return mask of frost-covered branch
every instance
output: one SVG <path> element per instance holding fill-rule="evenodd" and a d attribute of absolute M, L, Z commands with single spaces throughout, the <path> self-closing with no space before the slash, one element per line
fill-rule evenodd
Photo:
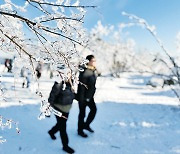
<path fill-rule="evenodd" d="M 15 125 L 16 132 L 19 134 L 20 134 L 20 130 L 18 126 L 18 123 L 10 119 L 8 119 L 0 115 L 0 128 L 3 129 L 7 128 L 10 129 L 14 126 L 11 125 Z M 0 143 L 6 142 L 6 139 L 1 139 L 3 137 L 0 136 Z"/>
<path fill-rule="evenodd" d="M 60 7 L 75 8 L 95 8 L 98 6 L 90 6 L 78 5 L 78 2 L 77 4 L 78 0 L 74 5 L 65 4 L 67 5 L 58 4 L 58 1 L 57 3 L 49 2 L 46 1 L 46 2 L 42 0 L 28 0 L 26 1 L 30 3 L 33 2 L 39 5 L 47 5 Z"/>
<path fill-rule="evenodd" d="M 156 33 L 155 28 L 154 26 L 150 26 L 147 22 L 147 21 L 132 14 L 129 14 L 125 12 L 122 12 L 122 14 L 129 17 L 129 19 L 134 20 L 139 24 L 145 25 L 144 26 L 151 34 L 161 48 L 168 57 L 169 58 L 171 63 L 173 64 L 173 68 L 175 68 L 175 72 L 174 73 L 174 69 L 171 69 L 172 72 L 178 76 L 180 76 L 178 69 L 179 67 L 172 56 L 171 57 L 169 53 L 168 52 L 168 51 L 164 46 L 162 42 L 158 37 Z"/>
<path fill-rule="evenodd" d="M 88 39 L 86 31 L 83 26 L 85 14 L 87 8 L 94 8 L 97 6 L 86 6 L 80 5 L 79 0 L 78 0 L 72 5 L 70 0 L 63 1 L 55 0 L 51 1 L 37 0 L 30 0 L 22 1 L 23 6 L 19 6 L 15 1 L 8 0 L 4 0 L 0 6 L 0 50 L 7 53 L 14 53 L 12 74 L 13 72 L 15 78 L 19 78 L 23 67 L 29 70 L 33 77 L 35 76 L 35 66 L 39 63 L 45 64 L 50 66 L 51 70 L 59 73 L 60 78 L 65 79 L 67 78 L 67 74 L 70 73 L 73 79 L 75 79 L 75 72 L 77 71 L 79 63 L 88 63 L 82 57 L 80 46 L 87 49 L 88 43 Z M 42 107 L 47 105 L 42 99 Z M 39 88 L 36 92 L 40 93 Z"/>
<path fill-rule="evenodd" d="M 1 23 L 0 29 L 5 37 L 3 42 L 9 42 L 14 43 L 14 48 L 18 47 L 21 52 L 17 52 L 19 53 L 24 52 L 29 58 L 35 61 L 40 61 L 52 64 L 56 67 L 60 63 L 64 63 L 65 67 L 69 68 L 70 72 L 75 69 L 74 59 L 75 57 L 77 60 L 78 63 L 78 57 L 80 55 L 78 52 L 77 45 L 82 46 L 85 48 L 87 47 L 88 39 L 82 25 L 85 14 L 85 8 L 93 8 L 96 6 L 85 6 L 79 5 L 79 1 L 71 5 L 69 1 L 60 2 L 52 1 L 54 2 L 43 1 L 27 0 L 23 7 L 16 5 L 10 0 L 4 2 L 0 7 L 0 13 Z M 34 19 L 30 19 L 19 13 L 22 11 L 27 11 L 30 9 L 36 9 L 40 10 L 37 15 Z M 34 44 L 37 44 L 36 53 L 32 52 L 29 41 L 23 41 L 23 44 L 18 44 L 24 40 L 28 40 L 27 37 L 29 35 L 34 35 Z M 13 28 L 17 31 L 22 32 L 21 36 L 18 34 L 14 34 L 12 35 L 8 29 L 13 29 Z M 24 34 L 28 32 L 26 31 L 23 32 L 23 26 L 27 26 L 28 30 L 31 34 Z M 13 27 L 15 22 L 21 25 L 21 28 Z M 73 8 L 70 13 L 61 8 L 66 8 L 68 9 Z M 52 42 L 56 42 L 56 47 L 54 50 L 54 43 Z M 12 39 L 16 37 L 16 41 Z M 39 47 L 41 43 L 42 47 Z M 4 46 L 1 47 L 5 48 Z M 5 43 L 2 44 L 5 45 Z"/>
<path fill-rule="evenodd" d="M 172 73 L 172 74 L 173 75 L 169 74 L 168 78 L 173 81 L 175 80 L 178 85 L 180 86 L 180 66 L 178 66 L 177 62 L 176 64 L 175 58 L 170 55 L 168 51 L 165 47 L 162 42 L 158 37 L 156 33 L 155 28 L 154 26 L 150 26 L 145 20 L 136 16 L 132 14 L 129 14 L 125 12 L 122 12 L 122 14 L 129 17 L 129 19 L 135 21 L 135 23 L 143 25 L 150 33 L 156 41 L 160 47 L 167 57 L 168 57 L 169 61 L 165 61 L 167 60 L 162 58 L 157 58 L 153 61 L 156 62 L 154 61 L 159 61 L 163 63 L 164 65 L 165 63 L 165 67 L 169 69 Z M 171 87 L 172 91 L 175 93 L 179 100 L 180 100 L 180 96 L 179 89 L 175 89 Z M 171 65 L 169 63 L 170 61 Z"/>
<path fill-rule="evenodd" d="M 38 23 L 36 23 L 22 16 L 18 15 L 16 14 L 18 13 L 10 12 L 1 11 L 0 9 L 0 14 L 4 16 L 10 16 L 14 18 L 16 18 L 26 23 L 31 24 L 34 26 Z"/>

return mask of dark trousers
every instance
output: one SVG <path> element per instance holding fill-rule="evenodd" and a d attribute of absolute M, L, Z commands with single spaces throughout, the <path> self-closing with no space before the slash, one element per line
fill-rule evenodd
<path fill-rule="evenodd" d="M 53 135 L 54 134 L 58 132 L 59 131 L 60 131 L 60 135 L 63 147 L 68 145 L 69 142 L 68 137 L 66 130 L 66 125 L 67 119 L 66 119 L 62 117 L 58 117 L 60 116 L 55 115 L 57 122 L 55 126 L 53 127 L 52 128 L 50 131 Z M 67 117 L 68 118 L 69 113 L 63 113 L 63 116 Z"/>
<path fill-rule="evenodd" d="M 78 124 L 78 130 L 79 132 L 83 130 L 84 126 L 89 126 L 94 119 L 97 111 L 97 109 L 96 105 L 93 98 L 90 102 L 79 102 L 79 109 Z M 87 105 L 89 107 L 90 111 L 87 117 L 86 121 L 85 123 L 84 119 L 86 115 L 86 109 Z"/>

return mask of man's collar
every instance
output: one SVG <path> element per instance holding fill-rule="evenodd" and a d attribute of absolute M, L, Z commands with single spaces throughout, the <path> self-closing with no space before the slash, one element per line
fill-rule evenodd
<path fill-rule="evenodd" d="M 87 65 L 87 69 L 94 70 L 95 70 L 97 69 L 93 66 L 91 66 Z"/>

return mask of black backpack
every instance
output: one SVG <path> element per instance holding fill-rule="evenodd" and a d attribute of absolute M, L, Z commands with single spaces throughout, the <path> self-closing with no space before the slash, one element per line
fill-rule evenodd
<path fill-rule="evenodd" d="M 71 85 L 68 83 L 62 82 L 60 86 L 59 85 L 59 89 L 60 87 L 58 95 L 56 95 L 54 102 L 54 104 L 67 105 L 72 104 L 73 102 L 73 100 L 75 96 L 71 88 Z M 64 90 L 63 88 L 63 84 L 66 84 Z"/>

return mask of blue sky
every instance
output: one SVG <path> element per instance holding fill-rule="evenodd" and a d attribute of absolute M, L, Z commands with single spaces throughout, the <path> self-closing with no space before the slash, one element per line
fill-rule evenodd
<path fill-rule="evenodd" d="M 180 0 L 90 0 L 80 0 L 81 4 L 88 5 L 94 5 L 99 6 L 95 9 L 89 8 L 86 15 L 85 20 L 84 26 L 89 30 L 95 26 L 98 20 L 102 20 L 101 21 L 103 25 L 113 25 L 116 27 L 121 23 L 127 23 L 131 22 L 127 17 L 122 15 L 123 10 L 128 13 L 133 14 L 145 19 L 150 25 L 156 26 L 157 35 L 162 41 L 165 46 L 170 53 L 174 52 L 176 48 L 175 41 L 177 33 L 180 31 Z M 158 45 L 148 31 L 138 26 L 132 26 L 134 27 L 124 28 L 123 33 L 129 32 L 128 35 L 122 35 L 123 38 L 133 38 L 136 42 L 136 49 L 142 48 L 150 50 L 161 51 L 160 47 Z M 24 0 L 19 1 L 17 0 L 11 0 L 14 2 L 21 4 Z M 34 16 L 34 14 L 31 10 L 30 14 Z M 72 0 L 70 1 L 74 2 L 77 0 Z"/>
<path fill-rule="evenodd" d="M 133 14 L 145 19 L 150 25 L 156 26 L 156 31 L 158 36 L 162 41 L 165 46 L 169 52 L 174 52 L 176 47 L 175 43 L 175 39 L 177 34 L 180 30 L 180 0 L 96 0 L 89 2 L 86 0 L 83 2 L 99 6 L 96 10 L 90 9 L 88 10 L 84 26 L 90 29 L 96 24 L 98 20 L 101 20 L 103 25 L 113 25 L 117 26 L 120 23 L 127 23 L 131 21 L 127 17 L 122 15 L 123 10 L 128 13 Z M 135 40 L 137 44 L 137 48 L 139 47 L 146 48 L 152 50 L 160 50 L 158 45 L 148 31 L 140 27 L 134 26 L 136 27 L 125 28 L 124 32 L 129 31 L 129 35 L 126 37 L 130 37 Z"/>

